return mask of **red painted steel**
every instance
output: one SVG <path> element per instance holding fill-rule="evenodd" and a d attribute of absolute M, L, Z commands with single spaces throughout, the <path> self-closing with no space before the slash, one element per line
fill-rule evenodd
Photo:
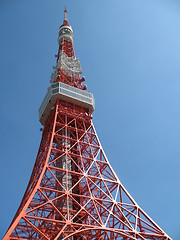
<path fill-rule="evenodd" d="M 73 240 L 102 239 L 170 239 L 148 215 L 140 208 L 120 182 L 107 159 L 98 138 L 92 121 L 92 117 L 87 110 L 65 102 L 58 100 L 51 111 L 44 127 L 40 146 L 30 180 L 20 206 L 3 240 L 10 239 L 69 239 Z M 61 81 L 81 89 L 83 88 L 80 76 L 76 75 L 73 79 L 65 73 L 61 74 L 55 81 Z M 73 43 L 64 40 L 59 51 L 62 50 L 69 56 L 74 55 Z"/>

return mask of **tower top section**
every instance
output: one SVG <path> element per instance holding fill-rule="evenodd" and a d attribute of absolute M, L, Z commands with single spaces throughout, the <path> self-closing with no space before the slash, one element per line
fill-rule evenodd
<path fill-rule="evenodd" d="M 67 17 L 67 11 L 65 6 L 64 15 L 64 19 L 63 23 L 60 27 L 59 30 L 59 34 L 58 41 L 59 45 L 62 44 L 62 40 L 65 39 L 63 40 L 71 41 L 73 44 L 73 31 L 71 26 L 69 25 Z"/>
<path fill-rule="evenodd" d="M 95 108 L 95 101 L 92 93 L 86 91 L 86 85 L 84 84 L 85 78 L 81 77 L 82 71 L 79 59 L 75 55 L 73 43 L 73 31 L 71 26 L 69 25 L 67 17 L 67 11 L 65 7 L 64 14 L 64 20 L 62 25 L 60 26 L 59 31 L 58 39 L 59 47 L 58 54 L 56 55 L 57 59 L 56 64 L 53 68 L 53 71 L 51 76 L 50 85 L 48 89 L 47 93 L 40 107 L 39 112 L 39 118 L 42 125 L 45 125 L 49 115 L 52 109 L 54 109 L 56 102 L 60 100 L 72 105 L 75 107 L 79 107 L 85 109 L 87 115 L 91 116 L 91 115 Z"/>

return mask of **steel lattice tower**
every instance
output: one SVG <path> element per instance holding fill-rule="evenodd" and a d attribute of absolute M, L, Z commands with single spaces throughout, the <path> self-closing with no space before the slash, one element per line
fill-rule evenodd
<path fill-rule="evenodd" d="M 18 210 L 7 232 L 3 239 L 63 239 L 78 240 L 105 239 L 164 239 L 168 240 L 171 239 L 137 204 L 121 183 L 110 165 L 101 145 L 92 122 L 92 114 L 95 104 L 93 95 L 86 91 L 86 87 L 83 83 L 85 79 L 81 76 L 82 72 L 79 60 L 76 58 L 73 46 L 73 32 L 71 26 L 68 24 L 66 8 L 64 14 L 64 23 L 60 26 L 58 40 L 59 48 L 56 65 L 50 81 L 51 83 L 46 95 L 40 107 L 39 112 L 40 121 L 44 127 L 42 138 L 36 160 L 29 183 Z"/>

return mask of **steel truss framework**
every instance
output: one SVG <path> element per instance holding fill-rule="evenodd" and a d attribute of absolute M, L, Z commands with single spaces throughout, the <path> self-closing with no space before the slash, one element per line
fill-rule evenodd
<path fill-rule="evenodd" d="M 64 102 L 58 101 L 55 108 L 51 113 L 43 133 L 42 139 L 36 161 L 29 184 L 17 213 L 4 239 L 109 239 L 170 239 L 144 212 L 136 203 L 120 182 L 109 163 L 100 143 L 94 128 L 91 117 L 85 110 L 71 105 Z"/>
<path fill-rule="evenodd" d="M 57 57 L 57 63 L 55 68 L 54 66 L 54 72 L 52 73 L 51 80 L 52 84 L 54 82 L 59 82 L 59 81 L 75 87 L 84 90 L 86 90 L 86 85 L 81 84 L 85 81 L 85 78 L 83 76 L 81 79 L 80 75 L 82 72 L 80 64 L 79 59 L 76 59 L 73 46 L 73 43 L 67 40 L 63 39 L 61 44 L 60 45 Z"/>

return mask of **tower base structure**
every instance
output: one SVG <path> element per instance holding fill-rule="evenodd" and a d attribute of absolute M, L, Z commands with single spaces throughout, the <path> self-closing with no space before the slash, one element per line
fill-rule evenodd
<path fill-rule="evenodd" d="M 57 101 L 55 107 L 50 114 L 44 129 L 42 139 L 33 172 L 22 202 L 4 239 L 83 239 L 162 239 L 170 239 L 147 215 L 137 204 L 121 183 L 112 168 L 103 150 L 92 122 L 92 117 L 83 109 L 74 105 L 61 101 Z"/>

